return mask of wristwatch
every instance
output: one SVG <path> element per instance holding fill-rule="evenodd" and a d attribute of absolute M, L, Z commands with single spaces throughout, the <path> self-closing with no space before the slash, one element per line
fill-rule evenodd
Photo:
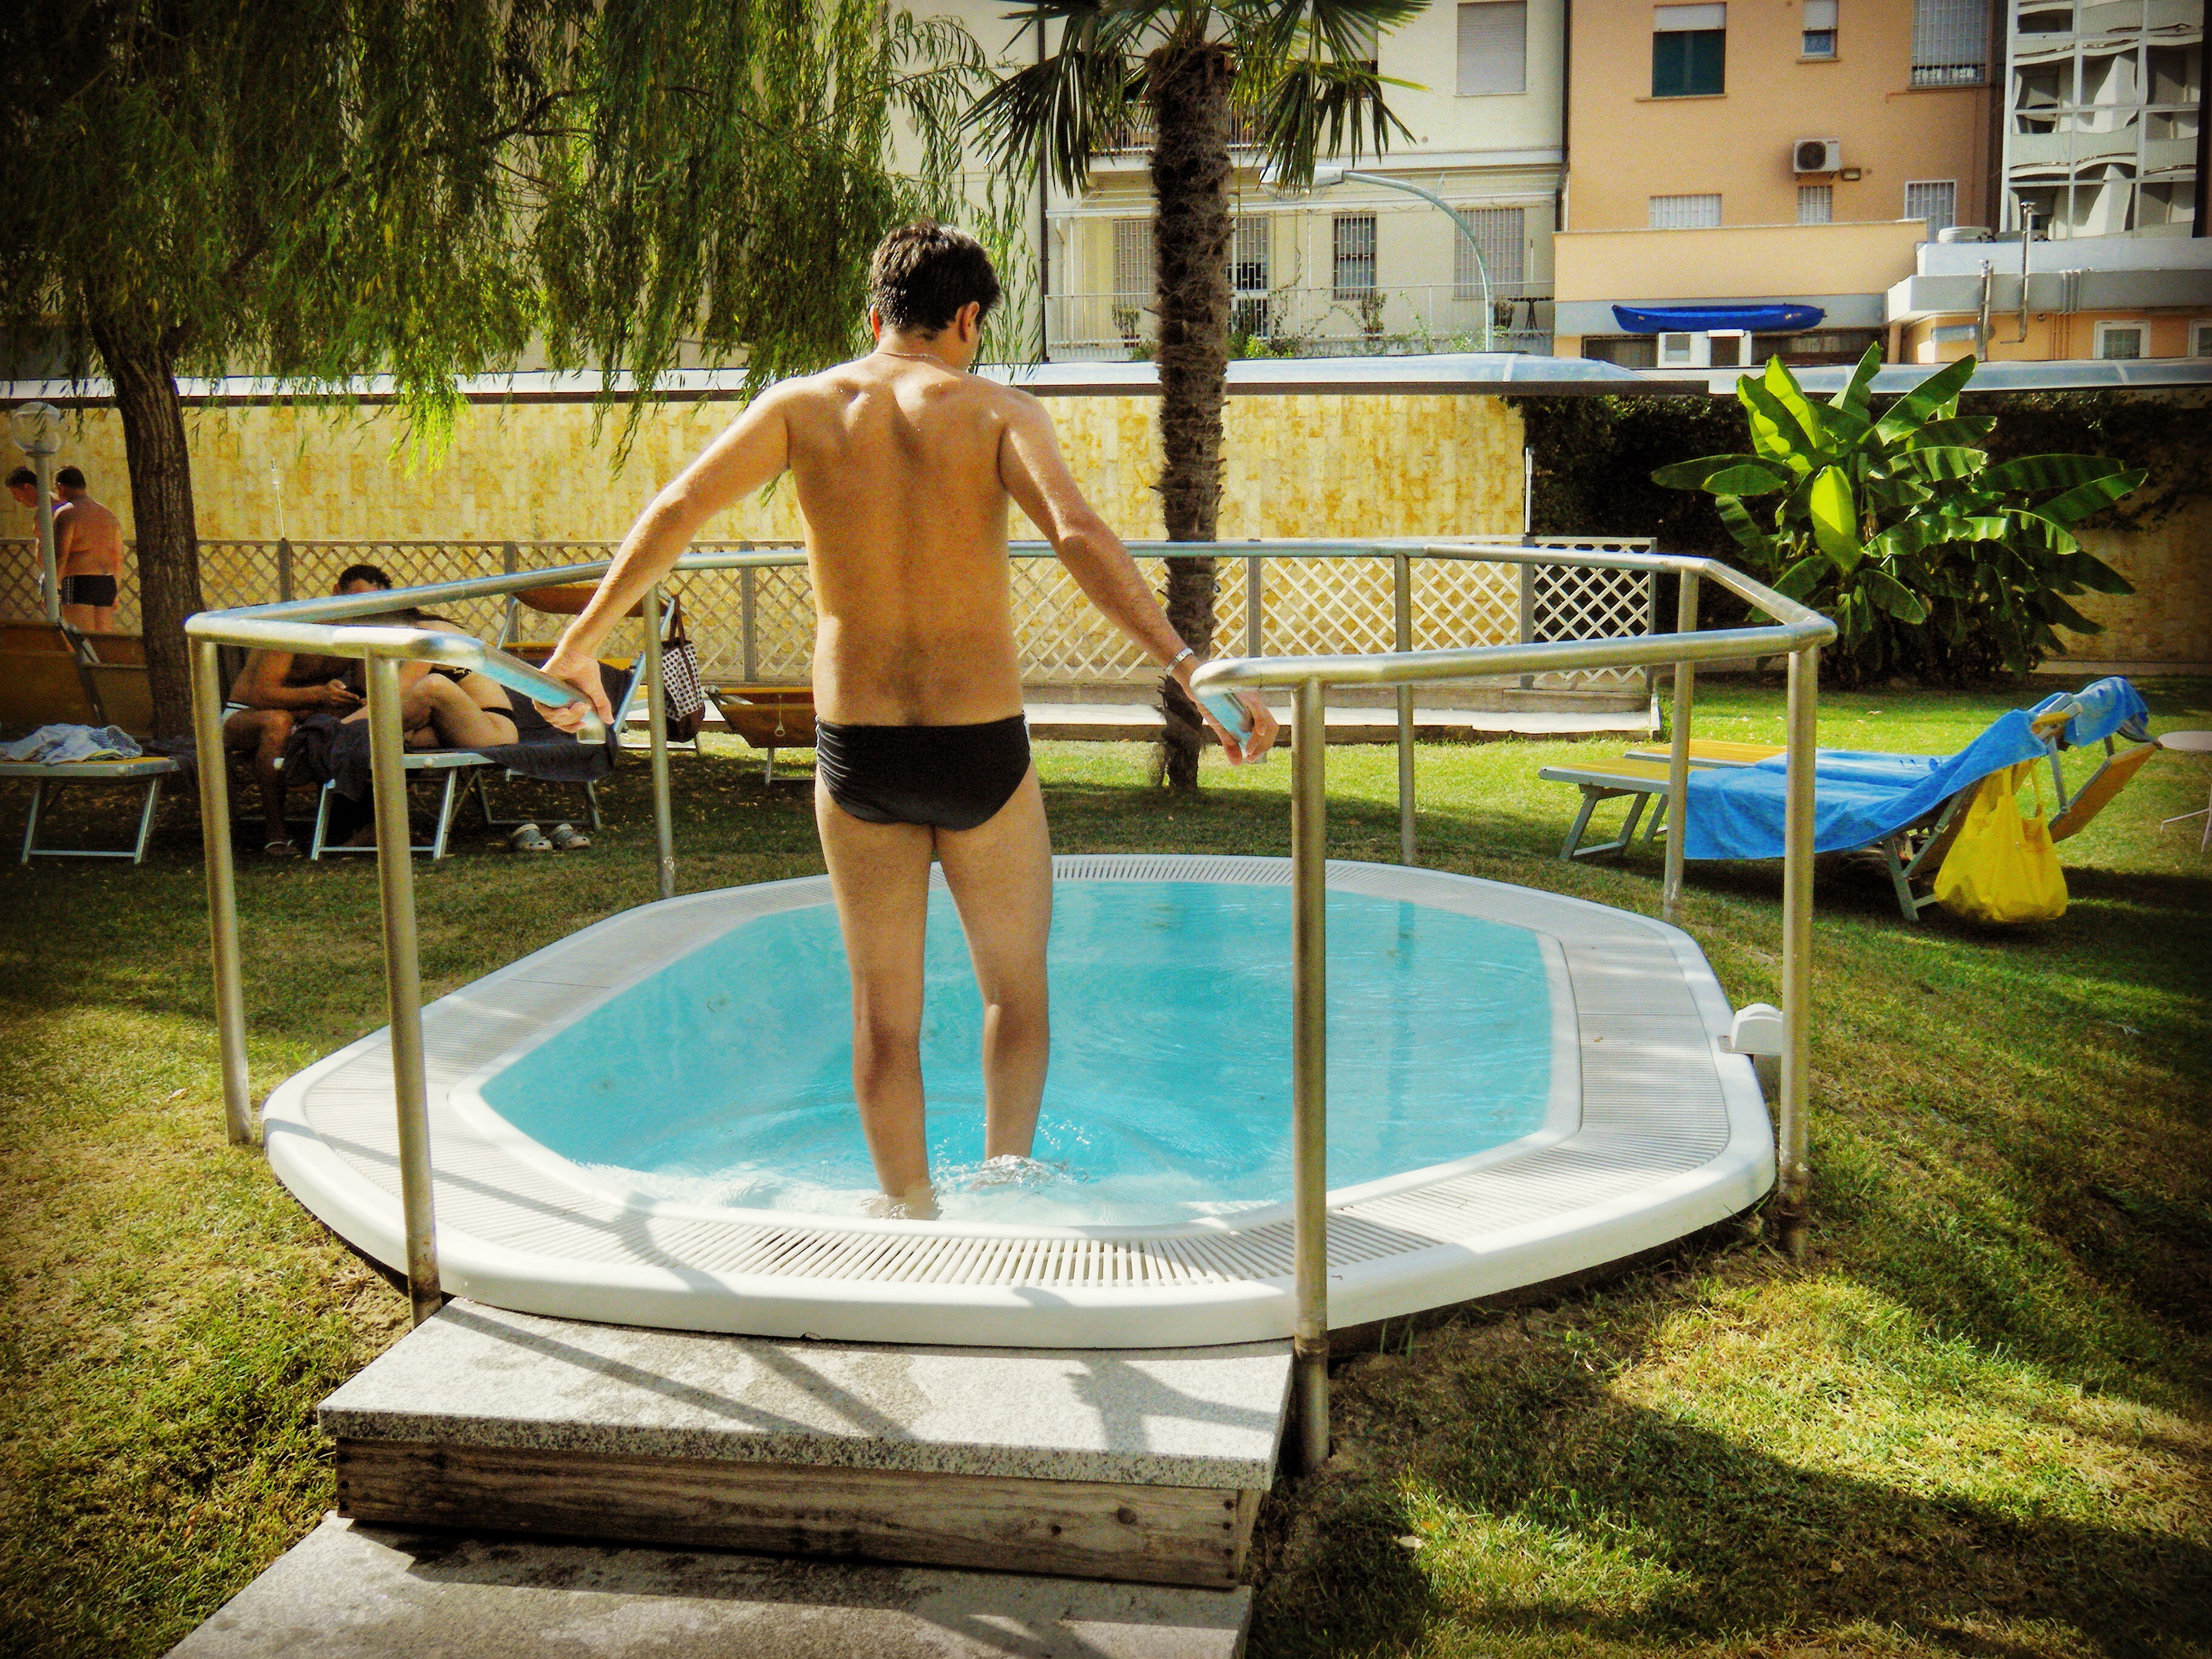
<path fill-rule="evenodd" d="M 1194 647 L 1185 645 L 1170 661 L 1167 665 L 1170 672 L 1186 659 L 1196 658 L 1197 653 Z"/>

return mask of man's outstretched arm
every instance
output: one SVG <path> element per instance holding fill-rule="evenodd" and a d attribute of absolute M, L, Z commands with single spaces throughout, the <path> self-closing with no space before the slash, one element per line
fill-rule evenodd
<path fill-rule="evenodd" d="M 1036 399 L 1016 392 L 1000 449 L 1000 477 L 1010 495 L 1048 541 L 1085 594 L 1103 613 L 1154 656 L 1188 690 L 1197 659 L 1174 659 L 1186 647 L 1117 534 L 1085 499 L 1059 447 L 1049 416 Z M 1202 705 L 1196 705 L 1232 757 L 1240 760 L 1255 759 L 1273 745 L 1278 723 L 1255 696 L 1238 694 L 1254 727 L 1250 738 L 1241 744 Z"/>
<path fill-rule="evenodd" d="M 638 603 L 647 588 L 665 575 L 708 518 L 728 505 L 764 486 L 784 470 L 788 462 L 787 387 L 776 387 L 760 396 L 674 480 L 659 490 L 628 533 L 589 604 L 564 632 L 544 671 L 581 690 L 605 719 L 612 720 L 596 661 L 599 648 L 617 622 Z M 581 723 L 580 710 L 540 706 L 550 723 L 572 731 Z"/>

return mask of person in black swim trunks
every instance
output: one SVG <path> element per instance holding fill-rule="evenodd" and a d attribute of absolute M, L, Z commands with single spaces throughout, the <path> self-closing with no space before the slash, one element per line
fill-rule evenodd
<path fill-rule="evenodd" d="M 84 472 L 70 465 L 55 473 L 56 493 L 60 499 L 53 518 L 62 620 L 82 632 L 104 632 L 112 629 L 118 606 L 119 581 L 125 554 L 120 523 L 115 513 L 90 496 Z"/>
<path fill-rule="evenodd" d="M 545 667 L 583 692 L 606 716 L 595 659 L 600 641 L 714 514 L 790 470 L 804 516 L 817 621 L 812 675 L 817 710 L 817 817 L 854 984 L 854 1092 L 880 1187 L 896 1213 L 933 1216 L 919 1054 L 925 926 L 932 857 L 940 864 L 958 910 L 983 1001 L 988 1157 L 1029 1155 L 1049 1054 L 1044 957 L 1052 902 L 1049 836 L 1026 736 L 1006 552 L 1010 500 L 1039 527 L 1091 601 L 1187 686 L 1197 657 L 1175 633 L 1120 539 L 1085 501 L 1066 465 L 1044 406 L 1028 394 L 967 374 L 1000 284 L 974 239 L 926 222 L 891 232 L 872 260 L 871 323 L 878 349 L 857 362 L 770 388 L 653 501 L 625 539 L 611 568 Z M 1255 698 L 1244 699 L 1255 727 L 1247 747 L 1215 726 L 1233 759 L 1255 758 L 1273 743 L 1276 724 Z M 574 730 L 578 714 L 547 708 L 548 720 Z"/>

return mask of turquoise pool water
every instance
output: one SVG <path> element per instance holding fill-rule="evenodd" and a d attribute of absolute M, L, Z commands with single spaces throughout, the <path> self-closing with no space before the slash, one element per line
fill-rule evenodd
<path fill-rule="evenodd" d="M 1186 882 L 1064 881 L 1058 885 L 1050 957 L 1054 1048 L 1033 1164 L 984 1165 L 980 1006 L 954 908 L 943 893 L 931 902 L 923 1059 L 933 1166 L 947 1216 L 1021 1223 L 1142 1224 L 1179 1221 L 1284 1201 L 1290 1196 L 1291 891 L 1285 887 Z M 860 1213 L 876 1189 L 851 1094 L 848 980 L 833 909 L 827 903 L 751 920 L 601 1005 L 489 1079 L 483 1099 L 524 1133 L 620 1187 L 651 1198 L 817 1212 Z M 1547 980 L 1535 938 L 1522 929 L 1393 900 L 1329 894 L 1329 1185 L 1337 1188 L 1464 1157 L 1540 1127 L 1549 1096 L 1552 1033 Z"/>

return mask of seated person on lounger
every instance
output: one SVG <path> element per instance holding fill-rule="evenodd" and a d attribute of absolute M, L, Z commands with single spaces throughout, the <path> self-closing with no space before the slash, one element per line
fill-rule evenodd
<path fill-rule="evenodd" d="M 228 751 L 251 751 L 265 817 L 264 853 L 272 857 L 297 857 L 299 849 L 289 839 L 285 822 L 286 784 L 281 763 L 297 715 L 315 711 L 349 713 L 362 707 L 353 662 L 346 659 L 278 651 L 252 652 L 231 689 L 223 737 Z M 349 596 L 391 589 L 391 578 L 376 566 L 358 563 L 343 571 L 332 590 L 336 595 Z"/>
<path fill-rule="evenodd" d="M 479 672 L 446 665 L 410 662 L 400 665 L 401 720 L 409 749 L 481 749 L 515 744 L 526 733 L 548 728 L 533 705 L 526 704 L 520 712 L 507 688 Z M 410 624 L 455 634 L 466 632 L 443 618 L 420 612 L 407 612 L 402 619 Z M 345 717 L 347 722 L 367 720 L 367 708 L 359 706 Z"/>

